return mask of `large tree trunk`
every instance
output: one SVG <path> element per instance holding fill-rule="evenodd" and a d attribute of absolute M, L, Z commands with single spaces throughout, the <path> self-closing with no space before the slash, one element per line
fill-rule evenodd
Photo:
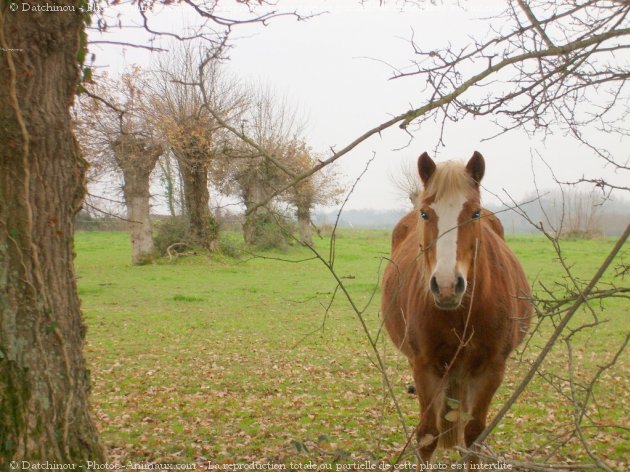
<path fill-rule="evenodd" d="M 292 190 L 293 202 L 296 207 L 296 211 L 298 231 L 301 243 L 311 246 L 313 244 L 312 239 L 311 221 L 310 219 L 311 209 L 314 205 L 315 195 L 315 190 L 313 181 L 311 178 L 307 178 L 294 186 Z"/>
<path fill-rule="evenodd" d="M 312 239 L 312 234 L 310 216 L 310 207 L 298 206 L 297 209 L 297 222 L 299 238 L 301 243 L 307 245 L 312 246 L 313 242 Z"/>
<path fill-rule="evenodd" d="M 163 157 L 163 162 L 159 160 L 163 176 L 163 183 L 165 187 L 166 197 L 170 215 L 174 218 L 177 214 L 175 204 L 175 174 L 173 170 L 170 153 L 168 153 Z"/>
<path fill-rule="evenodd" d="M 246 211 L 245 220 L 243 224 L 243 235 L 245 243 L 249 245 L 255 245 L 257 237 L 256 232 L 256 228 L 255 219 L 256 215 L 252 213 L 248 213 L 248 210 L 246 206 Z"/>
<path fill-rule="evenodd" d="M 144 264 L 153 260 L 155 252 L 150 214 L 150 176 L 163 150 L 158 146 L 147 146 L 143 140 L 132 135 L 122 135 L 113 145 L 114 153 L 118 164 L 123 173 L 124 182 L 123 189 L 127 210 L 131 240 L 132 254 L 132 264 Z"/>
<path fill-rule="evenodd" d="M 261 229 L 261 224 L 269 218 L 268 209 L 263 206 L 255 207 L 259 204 L 264 201 L 266 195 L 263 187 L 263 183 L 260 179 L 252 178 L 244 190 L 244 197 L 246 209 L 245 221 L 243 225 L 243 230 L 244 240 L 246 244 L 253 245 L 257 243 L 260 236 Z"/>
<path fill-rule="evenodd" d="M 69 108 L 74 96 L 79 78 L 77 56 L 84 18 L 78 11 L 79 3 L 60 0 L 57 5 L 73 5 L 77 13 L 10 12 L 6 2 L 0 8 L 0 184 L 0 470 L 8 470 L 9 461 L 20 461 L 85 464 L 87 460 L 104 461 L 104 453 L 99 443 L 88 405 L 89 375 L 83 356 L 85 329 L 81 315 L 73 265 L 73 219 L 81 204 L 85 190 L 84 179 L 86 168 L 71 130 Z"/>
<path fill-rule="evenodd" d="M 189 240 L 213 252 L 218 246 L 218 224 L 210 212 L 209 205 L 210 200 L 208 188 L 208 168 L 205 159 L 196 159 L 188 154 L 192 153 L 179 152 L 177 156 L 183 184 L 185 209 L 189 224 Z"/>
<path fill-rule="evenodd" d="M 150 219 L 150 207 L 149 178 L 145 180 L 131 183 L 126 179 L 124 187 L 124 192 L 127 209 L 131 239 L 132 253 L 132 264 L 145 264 L 153 260 L 155 253 L 155 249 L 153 241 L 152 227 Z"/>

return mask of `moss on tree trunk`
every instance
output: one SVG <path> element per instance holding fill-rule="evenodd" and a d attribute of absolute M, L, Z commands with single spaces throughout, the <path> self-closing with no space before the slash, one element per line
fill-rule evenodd
<path fill-rule="evenodd" d="M 299 206 L 296 212 L 297 218 L 297 222 L 299 237 L 301 243 L 307 245 L 312 246 L 313 242 L 312 239 L 312 235 L 310 215 L 310 207 L 306 206 L 306 207 Z"/>
<path fill-rule="evenodd" d="M 218 225 L 209 208 L 210 197 L 208 187 L 208 167 L 204 158 L 197 159 L 181 151 L 177 156 L 183 183 L 186 216 L 189 223 L 188 239 L 193 243 L 212 251 L 216 250 L 218 246 Z"/>

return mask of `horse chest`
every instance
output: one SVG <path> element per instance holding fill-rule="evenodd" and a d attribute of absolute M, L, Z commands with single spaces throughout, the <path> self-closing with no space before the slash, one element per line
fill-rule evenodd
<path fill-rule="evenodd" d="M 411 338 L 415 340 L 414 350 L 423 364 L 429 365 L 441 376 L 447 369 L 457 371 L 474 372 L 482 369 L 488 359 L 494 358 L 500 349 L 501 341 L 496 339 L 496 331 L 491 328 L 486 320 L 469 319 L 467 325 L 465 320 L 459 320 L 454 317 L 445 322 L 442 318 L 439 322 L 428 323 L 419 329 L 417 334 Z"/>

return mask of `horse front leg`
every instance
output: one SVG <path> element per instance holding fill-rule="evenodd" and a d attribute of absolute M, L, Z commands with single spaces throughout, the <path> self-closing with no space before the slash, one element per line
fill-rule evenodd
<path fill-rule="evenodd" d="M 466 425 L 464 432 L 465 443 L 467 448 L 471 447 L 476 439 L 486 427 L 487 416 L 491 401 L 496 391 L 500 385 L 503 379 L 505 368 L 505 361 L 501 359 L 486 364 L 481 371 L 470 377 L 466 394 L 466 408 L 471 418 Z M 479 459 L 476 455 L 470 463 L 478 463 Z"/>
<path fill-rule="evenodd" d="M 415 360 L 411 362 L 412 366 L 415 385 L 420 405 L 420 424 L 417 430 L 418 449 L 420 454 L 421 459 L 425 462 L 430 462 L 438 443 L 439 430 L 438 427 L 438 416 L 444 400 L 444 383 L 441 377 L 436 374 L 431 366 Z"/>

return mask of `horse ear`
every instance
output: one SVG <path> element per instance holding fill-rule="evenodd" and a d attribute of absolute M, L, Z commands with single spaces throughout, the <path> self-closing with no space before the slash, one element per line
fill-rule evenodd
<path fill-rule="evenodd" d="M 429 156 L 426 151 L 418 158 L 418 168 L 420 177 L 425 187 L 430 178 L 435 170 L 436 166 L 433 160 Z"/>
<path fill-rule="evenodd" d="M 485 161 L 483 157 L 479 152 L 475 151 L 466 166 L 466 169 L 476 183 L 479 184 L 484 176 L 485 170 Z"/>

